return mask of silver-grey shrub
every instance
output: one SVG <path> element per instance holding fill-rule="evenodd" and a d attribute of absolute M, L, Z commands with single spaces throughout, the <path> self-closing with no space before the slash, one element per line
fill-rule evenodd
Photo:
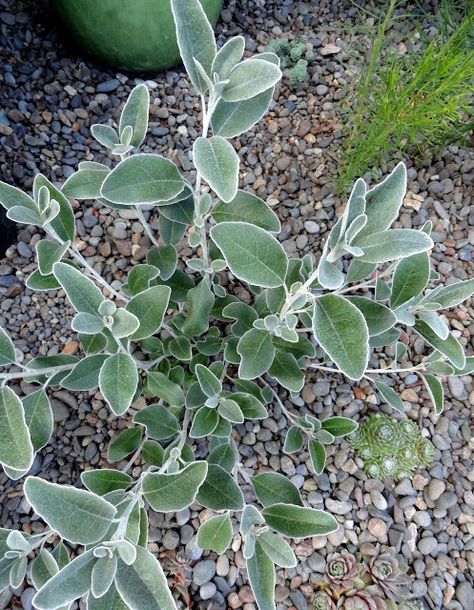
<path fill-rule="evenodd" d="M 88 160 L 58 189 L 43 175 L 36 176 L 32 196 L 0 182 L 0 201 L 14 221 L 39 226 L 46 236 L 36 244 L 38 267 L 27 279 L 28 288 L 44 292 L 62 288 L 75 312 L 70 324 L 80 340 L 81 355 L 40 356 L 19 364 L 11 338 L 0 328 L 0 420 L 0 462 L 9 478 L 17 481 L 27 475 L 36 453 L 48 443 L 54 428 L 48 392 L 56 386 L 79 392 L 99 389 L 112 412 L 130 423 L 108 446 L 109 463 L 130 459 L 122 470 L 110 468 L 83 471 L 83 489 L 50 483 L 37 476 L 25 477 L 24 495 L 48 528 L 36 535 L 0 529 L 0 590 L 21 584 L 26 574 L 38 592 L 32 602 L 38 610 L 64 608 L 85 595 L 88 609 L 172 610 L 176 607 L 158 559 L 147 550 L 148 511 L 173 512 L 199 505 L 216 513 L 198 529 L 198 546 L 224 554 L 234 536 L 240 536 L 250 583 L 260 610 L 274 609 L 275 566 L 294 567 L 297 559 L 286 539 L 325 535 L 339 527 L 334 516 L 306 506 L 297 488 L 283 475 L 269 471 L 250 477 L 240 463 L 232 434 L 234 426 L 268 417 L 268 405 L 277 404 L 289 423 L 283 452 L 309 451 L 316 475 L 325 468 L 325 445 L 356 430 L 358 423 L 338 415 L 324 420 L 284 407 L 282 393 L 295 397 L 302 390 L 308 368 L 370 381 L 387 404 L 403 413 L 403 401 L 384 379 L 399 372 L 415 371 L 422 379 L 439 415 L 444 395 L 440 377 L 471 373 L 474 364 L 439 312 L 459 304 L 474 292 L 474 279 L 441 287 L 429 263 L 430 223 L 421 230 L 390 228 L 398 215 L 406 189 L 406 168 L 400 163 L 384 181 L 368 190 L 364 180 L 357 180 L 344 212 L 330 233 L 316 267 L 312 256 L 289 258 L 275 235 L 281 230 L 278 217 L 260 198 L 239 189 L 239 158 L 230 140 L 258 122 L 267 110 L 281 75 L 278 58 L 270 52 L 243 59 L 244 38 L 232 38 L 218 52 L 211 28 L 197 0 L 172 0 L 181 54 L 192 85 L 202 100 L 202 134 L 192 148 L 196 170 L 192 183 L 163 155 L 138 153 L 148 128 L 149 94 L 145 84 L 134 88 L 122 112 L 118 129 L 105 125 L 92 125 L 92 135 L 118 160 L 113 169 Z M 75 245 L 76 231 L 70 200 L 95 200 L 114 210 L 134 210 L 152 243 L 146 262 L 133 265 L 120 289 L 112 288 L 82 256 Z M 409 327 L 434 349 L 418 364 L 409 364 L 405 344 L 399 341 L 401 327 Z M 394 343 L 396 356 L 383 370 L 368 368 L 374 350 Z M 143 206 L 153 206 L 160 230 L 156 234 L 144 219 Z M 186 237 L 194 256 L 180 261 L 176 245 Z M 243 283 L 253 296 L 250 304 L 239 301 L 234 288 Z M 195 439 L 206 439 L 207 455 L 196 460 L 193 448 Z M 38 389 L 22 398 L 16 383 L 23 378 Z M 240 483 L 252 484 L 255 501 L 246 505 Z M 72 561 L 63 540 L 84 549 Z M 136 480 L 128 472 L 138 459 L 144 466 Z M 136 398 L 145 397 L 147 406 L 137 410 Z M 241 524 L 235 534 L 231 516 Z"/>

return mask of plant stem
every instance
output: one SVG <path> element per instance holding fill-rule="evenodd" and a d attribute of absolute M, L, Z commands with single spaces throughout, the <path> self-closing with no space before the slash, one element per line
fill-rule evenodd
<path fill-rule="evenodd" d="M 145 232 L 154 246 L 159 247 L 159 243 L 155 237 L 148 222 L 146 220 L 140 206 L 134 206 L 137 216 L 139 220 L 142 225 Z"/>
<path fill-rule="evenodd" d="M 177 447 L 180 451 L 184 446 L 186 442 L 189 423 L 190 423 L 192 418 L 192 414 L 191 410 L 186 408 L 185 410 L 180 437 Z"/>
<path fill-rule="evenodd" d="M 385 270 L 380 272 L 374 277 L 372 277 L 365 281 L 358 284 L 341 289 L 334 292 L 339 295 L 356 290 L 361 288 L 374 287 L 373 282 L 377 280 L 387 276 L 391 274 L 393 270 L 397 265 L 398 261 L 394 261 Z"/>
<path fill-rule="evenodd" d="M 132 466 L 136 458 L 138 457 L 142 450 L 146 439 L 147 441 L 146 436 L 142 441 L 139 446 L 125 466 L 121 471 L 124 473 L 128 472 Z"/>
<path fill-rule="evenodd" d="M 87 261 L 76 249 L 75 247 L 71 246 L 68 251 L 86 270 L 96 281 L 104 287 L 119 300 L 123 300 L 127 302 L 130 300 L 127 296 L 122 293 L 117 291 L 104 279 L 95 270 Z"/>
<path fill-rule="evenodd" d="M 364 372 L 364 376 L 367 374 L 378 374 L 405 373 L 412 372 L 425 369 L 423 364 L 419 364 L 412 367 L 402 368 L 392 368 L 388 367 L 383 369 L 366 369 Z M 329 367 L 312 363 L 308 363 L 306 367 L 320 370 L 326 372 L 344 374 L 341 370 L 333 367 Z"/>
<path fill-rule="evenodd" d="M 206 108 L 206 102 L 205 97 L 202 93 L 201 99 L 203 119 L 202 132 L 202 138 L 207 138 L 212 114 L 220 97 L 214 95 L 212 91 L 209 96 L 208 106 Z M 199 230 L 202 250 L 202 258 L 205 264 L 205 269 L 209 269 L 210 262 L 207 239 L 206 223 L 205 221 Z M 195 210 L 198 209 L 200 198 L 202 177 L 198 169 L 196 169 L 196 180 L 194 190 L 194 196 Z M 204 276 L 205 281 L 209 284 L 211 283 L 211 276 L 206 272 Z"/>
<path fill-rule="evenodd" d="M 20 379 L 29 376 L 34 376 L 52 373 L 53 374 L 63 371 L 69 370 L 76 366 L 76 363 L 73 363 L 64 365 L 42 369 L 25 369 L 19 372 L 8 373 L 4 373 L 0 374 L 0 379 L 6 381 L 14 379 Z"/>
<path fill-rule="evenodd" d="M 261 378 L 260 378 L 264 384 L 268 387 L 272 393 L 275 400 L 280 408 L 286 416 L 292 423 L 300 428 L 302 428 L 301 427 L 298 421 L 284 405 L 278 395 L 272 387 Z"/>

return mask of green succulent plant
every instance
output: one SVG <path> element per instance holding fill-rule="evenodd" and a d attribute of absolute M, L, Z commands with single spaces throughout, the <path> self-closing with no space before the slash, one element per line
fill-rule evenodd
<path fill-rule="evenodd" d="M 417 468 L 426 467 L 433 461 L 435 449 L 431 442 L 427 439 L 422 437 L 416 424 L 409 420 L 397 421 L 385 414 L 377 414 L 370 417 L 352 434 L 347 437 L 349 443 L 364 461 L 364 472 L 372 478 L 381 479 L 389 475 L 396 481 L 406 477 L 411 477 Z"/>
<path fill-rule="evenodd" d="M 265 50 L 275 53 L 280 59 L 282 68 L 289 68 L 289 77 L 290 87 L 295 89 L 305 80 L 309 63 L 314 59 L 314 53 L 311 44 L 304 38 L 297 40 L 288 40 L 283 38 L 272 40 Z"/>

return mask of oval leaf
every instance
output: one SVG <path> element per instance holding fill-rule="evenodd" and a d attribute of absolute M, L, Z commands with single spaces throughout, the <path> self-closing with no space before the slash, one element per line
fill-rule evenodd
<path fill-rule="evenodd" d="M 126 205 L 136 205 L 170 201 L 184 189 L 184 182 L 175 164 L 160 155 L 150 154 L 137 154 L 120 162 L 107 177 L 102 185 L 101 196 L 115 203 Z"/>
<path fill-rule="evenodd" d="M 123 415 L 131 405 L 134 396 L 138 385 L 138 377 L 137 366 L 133 358 L 129 354 L 118 353 L 108 358 L 103 364 L 99 373 L 99 389 L 112 410 L 117 415 Z"/>
<path fill-rule="evenodd" d="M 285 279 L 288 263 L 287 255 L 279 242 L 265 230 L 245 222 L 223 222 L 211 228 L 211 237 L 221 251 L 230 269 L 235 276 L 253 285 L 270 288 L 283 285 Z"/>
<path fill-rule="evenodd" d="M 26 423 L 22 403 L 18 396 L 9 387 L 0 387 L 0 463 L 8 468 L 21 471 L 25 471 L 30 468 L 34 454 L 29 430 Z"/>
<path fill-rule="evenodd" d="M 106 533 L 111 525 L 116 513 L 115 507 L 105 500 L 89 492 L 69 486 L 51 483 L 36 477 L 27 477 L 24 487 L 25 495 L 35 511 L 51 528 L 59 533 L 61 537 L 73 543 L 86 545 L 98 542 Z"/>
<path fill-rule="evenodd" d="M 313 330 L 315 337 L 329 357 L 333 360 L 345 375 L 351 379 L 356 380 L 360 379 L 363 375 L 367 366 L 369 353 L 368 344 L 369 335 L 367 325 L 363 316 L 359 309 L 342 296 L 334 295 L 325 295 L 315 300 L 313 318 Z"/>

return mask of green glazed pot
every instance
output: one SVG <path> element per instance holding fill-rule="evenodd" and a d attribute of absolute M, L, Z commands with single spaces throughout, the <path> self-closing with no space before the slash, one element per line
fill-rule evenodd
<path fill-rule="evenodd" d="M 60 14 L 65 24 L 76 40 L 87 52 L 109 65 L 129 71 L 153 71 L 172 67 L 180 63 L 180 57 L 176 39 L 174 23 L 169 0 L 54 0 L 53 4 Z M 211 22 L 215 25 L 224 0 L 200 0 L 203 7 Z"/>

